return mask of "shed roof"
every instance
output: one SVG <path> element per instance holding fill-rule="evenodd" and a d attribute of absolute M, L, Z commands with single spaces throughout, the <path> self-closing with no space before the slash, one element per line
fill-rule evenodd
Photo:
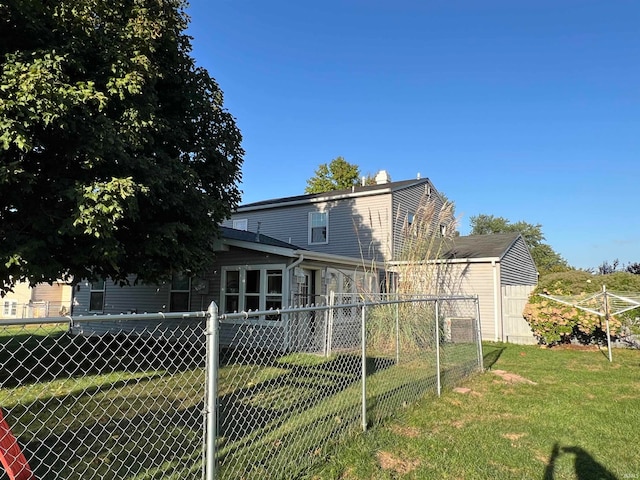
<path fill-rule="evenodd" d="M 501 259 L 521 235 L 520 233 L 500 233 L 496 234 L 476 235 L 455 237 L 448 241 L 442 252 L 442 258 L 449 259 L 482 258 L 496 258 Z"/>

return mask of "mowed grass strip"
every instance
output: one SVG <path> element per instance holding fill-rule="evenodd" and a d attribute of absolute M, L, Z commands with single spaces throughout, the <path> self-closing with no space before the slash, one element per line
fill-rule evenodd
<path fill-rule="evenodd" d="M 313 479 L 532 479 L 552 480 L 569 479 L 584 480 L 597 479 L 618 480 L 640 477 L 640 351 L 619 349 L 613 352 L 614 363 L 609 363 L 605 352 L 594 349 L 542 349 L 536 346 L 485 344 L 485 356 L 490 366 L 486 373 L 475 375 L 463 383 L 464 390 L 445 390 L 439 400 L 430 396 L 404 411 L 400 418 L 393 419 L 350 441 L 322 466 L 307 476 Z"/>

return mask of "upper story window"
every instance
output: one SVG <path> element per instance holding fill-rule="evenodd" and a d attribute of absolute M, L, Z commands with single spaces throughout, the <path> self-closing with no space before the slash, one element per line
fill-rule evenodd
<path fill-rule="evenodd" d="M 410 211 L 409 211 L 406 216 L 405 222 L 404 225 L 404 234 L 407 235 L 413 234 L 414 236 L 417 235 L 417 229 L 415 213 Z"/>
<path fill-rule="evenodd" d="M 248 229 L 248 219 L 234 219 L 233 222 L 233 229 L 245 231 L 249 230 Z"/>
<path fill-rule="evenodd" d="M 190 310 L 190 289 L 191 279 L 187 276 L 179 274 L 172 274 L 171 283 L 169 309 L 170 312 L 186 312 Z"/>
<path fill-rule="evenodd" d="M 283 305 L 283 275 L 284 267 L 277 265 L 247 265 L 249 266 L 223 267 L 222 274 L 222 309 L 225 313 L 229 313 L 253 310 L 261 311 L 273 309 L 281 309 Z M 278 320 L 278 314 L 265 316 L 266 320 Z"/>
<path fill-rule="evenodd" d="M 8 317 L 13 317 L 17 316 L 17 301 L 13 300 L 6 300 L 4 301 L 3 310 L 3 316 Z"/>
<path fill-rule="evenodd" d="M 328 216 L 328 212 L 309 212 L 308 227 L 308 242 L 310 245 L 315 244 L 328 244 L 328 225 L 329 221 Z"/>
<path fill-rule="evenodd" d="M 440 224 L 439 229 L 440 227 L 440 235 L 443 236 L 443 237 L 447 235 L 447 225 L 445 224 Z"/>

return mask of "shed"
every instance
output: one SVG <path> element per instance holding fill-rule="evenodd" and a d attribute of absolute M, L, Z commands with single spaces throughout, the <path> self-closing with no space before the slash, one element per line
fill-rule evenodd
<path fill-rule="evenodd" d="M 538 272 L 526 242 L 520 233 L 503 233 L 497 234 L 477 235 L 454 237 L 443 250 L 442 257 L 460 268 L 462 293 L 478 295 L 479 299 L 482 336 L 484 340 L 502 341 L 511 343 L 530 344 L 538 343 L 522 314 L 531 292 L 537 284 Z"/>

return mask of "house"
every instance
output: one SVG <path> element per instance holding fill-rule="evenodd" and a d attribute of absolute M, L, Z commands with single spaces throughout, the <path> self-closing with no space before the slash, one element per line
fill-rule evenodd
<path fill-rule="evenodd" d="M 302 246 L 309 250 L 360 259 L 365 262 L 374 261 L 383 263 L 397 258 L 402 250 L 404 239 L 425 201 L 429 200 L 437 211 L 445 202 L 428 178 L 391 182 L 383 170 L 376 177 L 377 184 L 356 186 L 350 189 L 266 200 L 240 206 L 223 225 L 237 229 L 261 233 L 288 243 Z M 446 229 L 446 224 L 436 224 L 433 228 Z M 436 215 L 432 221 L 439 222 Z"/>
<path fill-rule="evenodd" d="M 243 205 L 223 224 L 215 262 L 202 277 L 190 278 L 177 275 L 162 285 L 139 285 L 122 288 L 107 282 L 81 282 L 74 293 L 74 315 L 81 315 L 204 310 L 214 300 L 222 312 L 277 309 L 286 306 L 321 302 L 330 293 L 376 292 L 386 287 L 419 293 L 479 295 L 483 339 L 534 344 L 535 338 L 521 315 L 529 293 L 537 284 L 537 270 L 524 240 L 520 234 L 453 237 L 446 230 L 451 227 L 450 219 L 442 215 L 444 200 L 428 178 L 390 182 L 387 175 L 377 175 L 378 184 L 358 186 L 345 190 L 275 199 Z M 407 259 L 404 252 L 424 226 L 440 243 L 436 249 L 438 255 Z M 275 338 L 288 349 L 292 342 L 282 333 L 268 336 L 263 329 L 284 331 L 282 322 L 275 315 L 262 318 L 251 329 L 256 338 Z M 406 265 L 419 266 L 424 263 L 422 279 L 407 274 Z M 225 325 L 228 342 L 232 342 L 234 330 Z M 406 288 L 410 279 L 414 288 Z"/>
<path fill-rule="evenodd" d="M 0 319 L 29 318 L 54 317 L 69 314 L 71 309 L 72 287 L 66 282 L 59 281 L 51 284 L 41 283 L 31 287 L 28 282 L 21 282 L 16 284 L 12 292 L 8 292 L 7 295 L 0 300 L 2 307 L 0 311 Z"/>
<path fill-rule="evenodd" d="M 376 262 L 380 274 L 384 271 L 396 275 L 402 272 L 401 264 L 420 263 L 420 258 L 407 259 L 403 253 L 416 234 L 414 226 L 424 215 L 426 206 L 432 210 L 426 214 L 434 237 L 449 237 L 448 244 L 437 245 L 432 252 L 440 258 L 440 282 L 448 283 L 447 288 L 438 290 L 446 294 L 479 295 L 484 339 L 522 343 L 535 343 L 535 338 L 521 314 L 530 292 L 537 283 L 537 270 L 522 236 L 515 234 L 457 237 L 447 235 L 451 220 L 441 213 L 445 201 L 428 178 L 390 182 L 386 175 L 377 175 L 377 184 L 323 193 L 273 199 L 242 205 L 224 225 L 238 229 L 263 233 L 279 240 L 304 246 L 310 250 L 360 259 L 365 264 L 372 260 Z M 432 293 L 434 285 L 423 279 L 422 284 L 415 292 Z M 425 279 L 431 275 L 425 272 Z"/>
<path fill-rule="evenodd" d="M 360 259 L 306 250 L 289 243 L 261 234 L 221 227 L 221 236 L 217 241 L 215 261 L 203 276 L 197 277 L 174 275 L 171 280 L 160 285 L 140 284 L 121 287 L 109 281 L 92 282 L 84 281 L 78 284 L 74 293 L 73 315 L 113 315 L 113 319 L 101 317 L 101 321 L 77 319 L 72 327 L 73 334 L 98 335 L 117 332 L 133 332 L 153 328 L 148 323 L 135 321 L 119 322 L 116 316 L 121 313 L 144 313 L 198 311 L 205 310 L 212 301 L 216 302 L 221 313 L 228 313 L 252 310 L 264 311 L 281 309 L 288 306 L 324 303 L 329 292 L 350 293 L 378 291 L 377 278 Z M 221 327 L 222 345 L 232 345 L 239 328 L 250 322 L 250 334 L 255 337 L 255 344 L 267 348 L 289 349 L 298 339 L 292 336 L 291 319 L 282 320 L 278 312 L 265 315 L 256 320 L 243 320 L 225 321 Z M 296 329 L 301 331 L 314 329 L 312 316 L 303 320 L 297 319 Z M 176 321 L 173 327 L 178 328 L 180 322 Z"/>

